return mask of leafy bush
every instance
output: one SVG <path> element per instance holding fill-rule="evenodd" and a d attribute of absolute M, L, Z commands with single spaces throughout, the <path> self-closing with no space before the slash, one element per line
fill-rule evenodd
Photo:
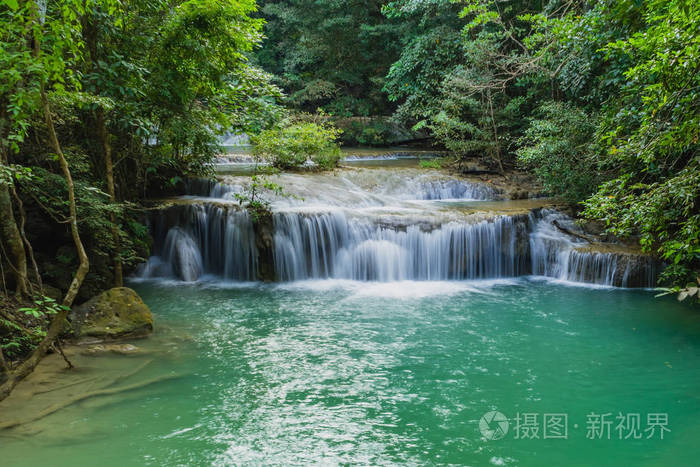
<path fill-rule="evenodd" d="M 111 233 L 112 224 L 110 219 L 112 213 L 115 217 L 119 238 L 119 255 L 127 272 L 147 256 L 150 238 L 147 227 L 140 222 L 142 211 L 130 203 L 110 203 L 108 195 L 83 179 L 75 179 L 75 187 L 78 215 L 80 219 L 79 228 L 91 262 L 90 280 L 108 287 L 112 280 L 110 267 L 115 247 Z M 22 181 L 18 186 L 22 195 L 26 198 L 27 217 L 29 240 L 36 245 L 37 260 L 42 266 L 42 273 L 53 285 L 66 286 L 65 282 L 71 279 L 70 271 L 76 267 L 78 259 L 71 246 L 64 251 L 60 246 L 71 245 L 71 239 L 63 226 L 68 213 L 64 200 L 66 196 L 66 184 L 63 178 L 40 167 L 33 167 L 31 179 Z"/>
<path fill-rule="evenodd" d="M 69 309 L 53 298 L 37 294 L 33 299 L 20 302 L 0 296 L 0 308 L 3 312 L 0 316 L 0 348 L 6 357 L 13 359 L 20 358 L 34 349 L 36 345 L 46 334 L 46 328 L 50 324 L 52 317 L 62 311 L 66 311 Z"/>
<path fill-rule="evenodd" d="M 337 166 L 341 156 L 339 145 L 335 142 L 341 131 L 329 124 L 320 123 L 304 122 L 263 131 L 259 135 L 252 138 L 254 156 L 269 161 L 274 167 L 284 170 L 302 168 L 310 159 L 319 169 L 330 169 Z"/>
<path fill-rule="evenodd" d="M 596 120 L 582 110 L 571 105 L 557 102 L 550 102 L 540 106 L 538 117 L 531 120 L 530 125 L 521 141 L 522 146 L 517 152 L 519 161 L 534 172 L 548 193 L 562 198 L 571 203 L 579 202 L 594 192 L 600 181 L 595 143 Z"/>
<path fill-rule="evenodd" d="M 622 57 L 634 60 L 624 74 L 627 84 L 604 108 L 604 117 L 599 134 L 605 149 L 606 163 L 615 169 L 615 177 L 600 187 L 596 194 L 586 201 L 585 215 L 605 222 L 609 232 L 622 237 L 638 235 L 643 249 L 659 256 L 668 263 L 659 282 L 670 284 L 680 291 L 690 285 L 694 287 L 700 274 L 700 212 L 697 207 L 700 197 L 700 126 L 700 78 L 697 65 L 700 61 L 697 32 L 700 16 L 698 9 L 689 8 L 687 2 L 672 0 L 652 0 L 644 3 L 644 21 L 648 27 L 623 40 L 607 44 L 606 58 Z"/>
<path fill-rule="evenodd" d="M 419 161 L 419 166 L 420 168 L 429 169 L 440 169 L 442 166 L 442 161 L 439 159 L 425 159 Z"/>
<path fill-rule="evenodd" d="M 661 277 L 661 282 L 680 286 L 695 282 L 700 275 L 700 216 L 697 209 L 697 201 L 700 197 L 700 161 L 696 159 L 675 175 L 664 180 L 652 183 L 636 182 L 631 175 L 624 175 L 602 185 L 597 193 L 585 202 L 585 216 L 605 221 L 608 232 L 621 237 L 639 235 L 642 248 L 646 251 L 655 253 L 669 263 Z"/>

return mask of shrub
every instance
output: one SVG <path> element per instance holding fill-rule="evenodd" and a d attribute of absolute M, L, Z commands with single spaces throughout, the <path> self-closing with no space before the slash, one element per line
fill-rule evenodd
<path fill-rule="evenodd" d="M 336 141 L 341 131 L 331 125 L 307 122 L 303 123 L 297 123 L 264 131 L 252 138 L 254 156 L 269 161 L 274 167 L 285 170 L 302 168 L 310 159 L 319 169 L 330 169 L 337 166 L 341 156 L 340 148 Z"/>
<path fill-rule="evenodd" d="M 438 169 L 442 168 L 442 161 L 439 159 L 424 159 L 419 161 L 419 166 L 420 168 L 429 169 Z"/>
<path fill-rule="evenodd" d="M 573 106 L 561 103 L 551 102 L 541 106 L 538 111 L 538 118 L 532 119 L 524 137 L 520 139 L 521 148 L 517 152 L 519 160 L 522 164 L 533 171 L 549 194 L 560 197 L 571 203 L 576 203 L 587 198 L 594 191 L 601 180 L 595 140 L 596 118 Z"/>

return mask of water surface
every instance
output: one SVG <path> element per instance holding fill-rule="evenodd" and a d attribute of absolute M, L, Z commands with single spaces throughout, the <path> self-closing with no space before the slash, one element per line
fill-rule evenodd
<path fill-rule="evenodd" d="M 140 389 L 88 399 L 31 424 L 0 433 L 0 458 L 3 466 L 80 465 L 122 466 L 126 465 L 325 464 L 599 465 L 693 465 L 700 453 L 696 440 L 700 434 L 700 318 L 693 310 L 670 299 L 653 299 L 650 292 L 574 286 L 524 278 L 492 281 L 368 283 L 333 281 L 313 281 L 276 285 L 244 284 L 221 286 L 216 284 L 142 283 L 133 285 L 156 315 L 157 332 L 151 339 L 136 342 L 143 352 L 140 356 L 82 357 L 82 376 L 90 377 L 112 369 L 144 367 L 123 384 L 167 376 L 172 378 Z M 614 421 L 610 438 L 587 440 L 587 414 L 641 413 L 643 431 L 648 413 L 668 413 L 669 423 L 664 439 L 618 439 Z M 538 413 L 563 413 L 568 414 L 568 439 L 542 439 L 515 439 L 515 419 L 518 413 Z M 510 421 L 509 433 L 501 440 L 486 440 L 478 428 L 481 416 L 492 409 L 502 412 Z"/>

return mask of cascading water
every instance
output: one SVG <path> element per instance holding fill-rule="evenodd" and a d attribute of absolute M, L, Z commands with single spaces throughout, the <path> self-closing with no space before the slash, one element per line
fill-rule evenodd
<path fill-rule="evenodd" d="M 284 174 L 279 177 L 278 183 L 296 196 L 290 198 L 278 197 L 274 199 L 285 204 L 302 204 L 320 199 L 323 203 L 344 206 L 353 201 L 354 196 L 361 205 L 389 204 L 393 200 L 399 201 L 416 200 L 493 200 L 496 196 L 496 190 L 487 184 L 466 182 L 455 178 L 415 172 L 397 176 L 394 172 L 374 170 L 369 172 L 351 172 L 343 176 Z M 203 179 L 191 179 L 187 185 L 187 193 L 191 196 L 230 200 L 235 199 L 235 194 L 243 192 L 249 183 L 249 177 L 228 177 L 226 182 L 215 182 Z M 319 185 L 324 189 L 320 192 L 314 189 Z"/>
<path fill-rule="evenodd" d="M 422 200 L 437 200 L 460 199 L 487 200 L 493 199 L 494 195 L 494 190 L 485 185 L 465 183 L 457 180 L 439 180 L 435 181 L 428 181 L 421 183 L 418 195 Z"/>
<path fill-rule="evenodd" d="M 232 202 L 245 185 L 245 179 L 230 178 L 226 183 L 191 181 L 188 187 L 190 198 L 161 211 L 153 217 L 151 226 L 155 242 L 155 254 L 141 270 L 141 277 L 171 277 L 191 282 L 203 276 L 214 276 L 232 281 L 252 281 L 262 278 L 258 267 L 264 262 L 273 273 L 264 278 L 285 281 L 332 278 L 364 281 L 451 280 L 516 277 L 526 275 L 545 276 L 561 280 L 619 286 L 653 287 L 656 273 L 653 259 L 621 250 L 606 251 L 568 233 L 577 229 L 570 218 L 549 208 L 508 213 L 460 211 L 459 205 L 431 204 L 433 200 L 487 198 L 495 194 L 490 187 L 448 178 L 438 178 L 412 172 L 405 179 L 393 172 L 367 171 L 346 173 L 343 177 L 320 175 L 311 177 L 291 174 L 282 183 L 297 190 L 292 199 L 278 199 L 273 205 L 274 215 L 267 232 L 258 232 L 247 212 Z M 377 187 L 381 187 L 382 195 L 377 195 Z M 262 237 L 272 240 L 258 242 Z"/>
<path fill-rule="evenodd" d="M 448 223 L 428 232 L 413 224 L 399 230 L 366 222 L 350 220 L 341 212 L 318 214 L 280 213 L 275 216 L 275 265 L 279 278 L 283 281 L 326 278 L 385 281 L 410 280 L 450 280 L 517 276 L 527 272 L 527 253 L 520 248 L 527 240 L 524 220 L 514 217 L 501 217 L 473 224 Z"/>
<path fill-rule="evenodd" d="M 204 274 L 218 276 L 226 279 L 240 281 L 252 281 L 257 279 L 257 252 L 252 221 L 247 212 L 232 207 L 209 204 L 185 204 L 171 207 L 154 217 L 151 228 L 154 233 L 155 247 L 155 254 L 140 272 L 141 277 L 173 277 L 188 281 L 194 281 Z"/>
<path fill-rule="evenodd" d="M 532 266 L 532 274 L 556 278 L 561 280 L 626 287 L 630 286 L 653 287 L 657 272 L 655 262 L 651 257 L 619 251 L 597 251 L 589 247 L 589 243 L 566 234 L 557 226 L 565 226 L 568 231 L 575 231 L 576 227 L 570 217 L 556 211 L 544 209 L 538 215 L 530 214 L 530 251 Z"/>

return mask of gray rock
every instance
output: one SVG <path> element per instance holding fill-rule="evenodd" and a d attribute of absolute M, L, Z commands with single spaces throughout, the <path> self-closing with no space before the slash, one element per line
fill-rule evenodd
<path fill-rule="evenodd" d="M 107 341 L 125 338 L 134 338 L 145 337 L 153 332 L 153 318 L 149 308 L 134 290 L 124 287 L 108 290 L 91 299 L 82 305 L 73 309 L 69 316 L 73 332 L 76 338 L 82 341 Z"/>

